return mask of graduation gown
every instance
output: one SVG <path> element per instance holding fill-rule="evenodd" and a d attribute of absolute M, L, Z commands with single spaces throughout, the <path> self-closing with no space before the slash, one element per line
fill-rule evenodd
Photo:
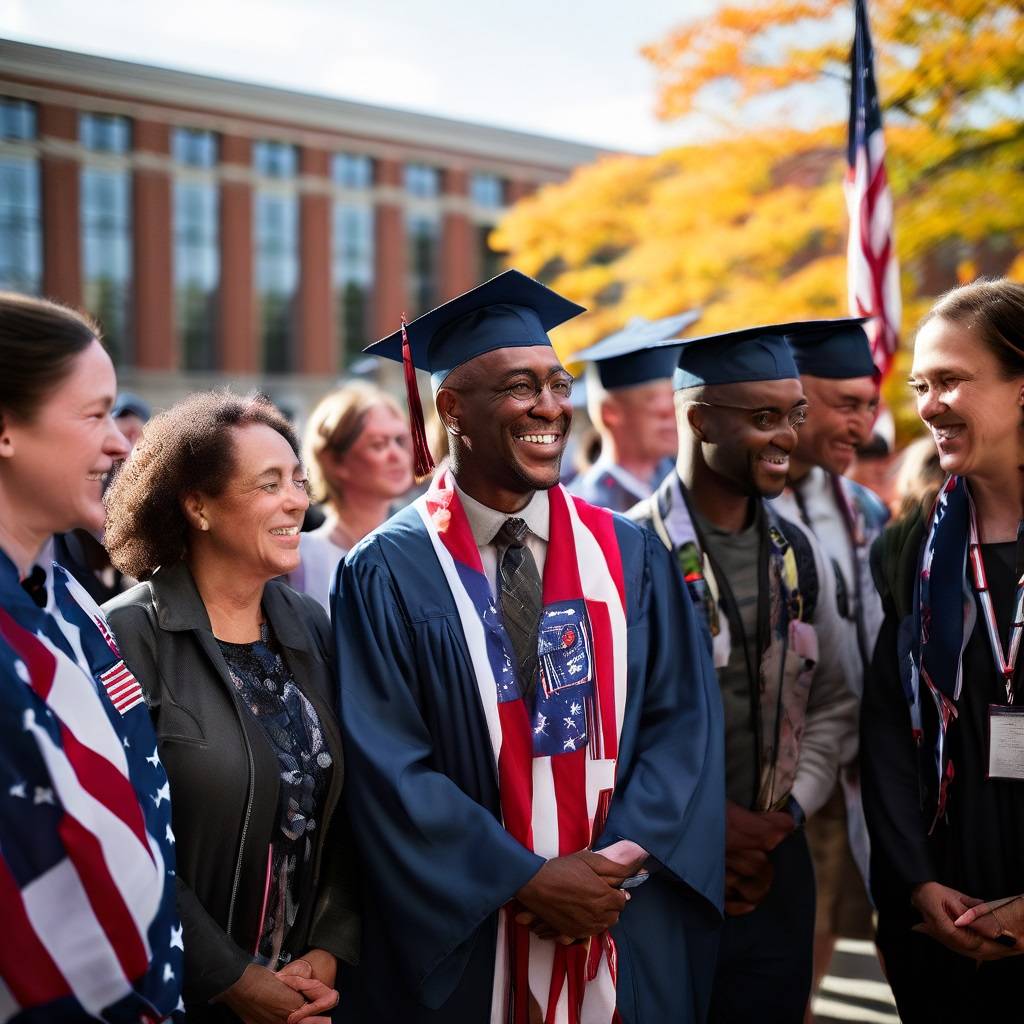
<path fill-rule="evenodd" d="M 501 825 L 497 775 L 475 676 L 455 604 L 417 510 L 407 507 L 359 545 L 338 572 L 333 608 L 340 678 L 340 711 L 348 763 L 346 798 L 362 860 L 365 923 L 361 966 L 342 977 L 340 1020 L 356 1022 L 485 1022 L 489 1020 L 498 910 L 537 872 L 544 861 L 518 843 Z M 677 572 L 659 541 L 617 515 L 615 525 L 626 577 L 628 686 L 616 785 L 605 832 L 594 848 L 630 838 L 651 853 L 652 876 L 633 895 L 613 933 L 619 952 L 618 1006 L 625 1024 L 703 1021 L 710 994 L 724 886 L 724 766 L 720 699 L 709 651 Z"/>

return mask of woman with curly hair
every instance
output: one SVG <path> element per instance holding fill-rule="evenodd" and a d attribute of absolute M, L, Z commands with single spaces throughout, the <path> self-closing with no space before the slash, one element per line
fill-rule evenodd
<path fill-rule="evenodd" d="M 333 703 L 332 643 L 327 615 L 316 602 L 278 581 L 298 564 L 299 527 L 309 503 L 297 438 L 279 411 L 262 397 L 241 398 L 225 391 L 193 394 L 150 422 L 142 440 L 107 494 L 107 541 L 113 563 L 143 582 L 106 605 L 110 621 L 147 696 L 171 784 L 178 863 L 178 890 L 185 945 L 184 999 L 189 1021 L 241 1020 L 263 1024 L 317 1020 L 338 1001 L 334 985 L 338 959 L 355 959 L 359 928 L 348 897 L 346 846 L 338 801 L 342 785 L 341 743 Z"/>
<path fill-rule="evenodd" d="M 413 486 L 410 427 L 400 408 L 389 394 L 358 380 L 329 393 L 318 404 L 307 422 L 303 450 L 309 473 L 312 500 L 325 503 L 326 517 L 321 527 L 300 536 L 300 565 L 288 580 L 295 589 L 314 597 L 329 610 L 329 594 L 335 571 L 351 547 L 387 519 L 395 502 Z"/>

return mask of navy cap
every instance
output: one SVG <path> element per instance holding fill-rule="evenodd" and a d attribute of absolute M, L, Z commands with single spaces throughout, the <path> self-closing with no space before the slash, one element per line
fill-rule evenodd
<path fill-rule="evenodd" d="M 869 340 L 863 325 L 868 317 L 810 321 L 794 325 L 787 338 L 800 373 L 831 379 L 846 379 L 875 376 L 877 369 L 872 358 Z"/>
<path fill-rule="evenodd" d="M 497 349 L 551 344 L 547 331 L 585 311 L 584 307 L 571 302 L 540 283 L 516 270 L 509 270 L 427 312 L 405 326 L 413 366 L 430 373 L 434 387 L 438 387 L 454 368 L 478 356 Z M 403 360 L 402 330 L 363 349 L 368 353 L 397 361 Z"/>
<path fill-rule="evenodd" d="M 753 327 L 731 332 L 683 340 L 674 381 L 676 389 L 705 385 L 777 380 L 799 378 L 799 373 L 787 340 L 788 332 L 799 325 L 793 323 Z"/>
<path fill-rule="evenodd" d="M 608 391 L 638 385 L 661 379 L 670 379 L 676 367 L 680 346 L 667 345 L 700 318 L 701 311 L 695 310 L 652 321 L 642 317 L 633 317 L 623 329 L 574 354 L 573 358 L 595 363 L 601 385 Z"/>
<path fill-rule="evenodd" d="M 149 420 L 152 414 L 150 405 L 144 399 L 130 392 L 121 392 L 117 396 L 111 410 L 112 419 L 127 415 L 134 415 L 145 422 Z"/>
<path fill-rule="evenodd" d="M 505 348 L 551 346 L 547 331 L 585 311 L 584 307 L 571 302 L 540 283 L 516 270 L 509 270 L 401 326 L 399 330 L 364 349 L 366 353 L 403 363 L 413 444 L 414 470 L 420 478 L 433 468 L 415 374 L 415 368 L 430 372 L 433 386 L 436 390 L 456 367 L 488 352 Z"/>

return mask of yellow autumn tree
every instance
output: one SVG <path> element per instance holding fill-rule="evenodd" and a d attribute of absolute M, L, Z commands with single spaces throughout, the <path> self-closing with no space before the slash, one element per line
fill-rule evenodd
<path fill-rule="evenodd" d="M 555 340 L 565 356 L 638 314 L 653 318 L 696 306 L 704 309 L 700 332 L 806 317 L 842 315 L 846 312 L 846 219 L 842 183 L 845 170 L 846 82 L 853 21 L 850 0 L 753 0 L 723 5 L 708 16 L 685 23 L 643 51 L 657 70 L 657 112 L 668 120 L 700 114 L 720 125 L 708 141 L 649 156 L 611 156 L 520 202 L 496 229 L 491 241 L 516 266 L 543 279 L 591 310 L 561 329 Z M 871 0 L 869 6 L 888 150 L 887 168 L 896 204 L 896 242 L 902 270 L 905 340 L 935 294 L 982 273 L 1024 276 L 1024 6 L 1011 0 Z M 903 435 L 917 428 L 902 382 L 908 361 L 906 343 L 886 389 Z"/>

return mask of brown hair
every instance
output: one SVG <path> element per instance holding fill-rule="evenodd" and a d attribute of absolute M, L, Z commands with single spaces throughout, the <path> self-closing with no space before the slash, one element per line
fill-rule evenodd
<path fill-rule="evenodd" d="M 977 334 L 999 362 L 1003 374 L 1006 379 L 1024 376 L 1024 284 L 1002 278 L 998 279 L 981 279 L 948 292 L 943 295 L 922 321 L 922 326 L 932 320 L 938 318 L 963 325 Z"/>
<path fill-rule="evenodd" d="M 74 359 L 101 335 L 99 329 L 92 320 L 80 312 L 48 300 L 11 292 L 0 292 L 0 366 L 4 367 L 0 380 L 0 424 L 6 415 L 23 422 L 31 422 L 47 395 L 57 387 L 69 373 Z"/>
<path fill-rule="evenodd" d="M 918 438 L 904 449 L 896 478 L 895 491 L 900 504 L 895 520 L 903 520 L 919 509 L 927 515 L 945 479 L 934 440 L 929 434 Z"/>
<path fill-rule="evenodd" d="M 104 499 L 108 513 L 105 541 L 112 563 L 124 573 L 144 581 L 160 567 L 175 564 L 186 555 L 188 527 L 182 504 L 185 495 L 196 491 L 213 497 L 222 493 L 234 469 L 234 429 L 254 424 L 267 425 L 286 439 L 295 454 L 299 456 L 299 442 L 293 429 L 281 412 L 265 396 L 255 393 L 242 397 L 227 390 L 196 392 L 149 421 L 143 437 L 114 480 Z"/>
<path fill-rule="evenodd" d="M 337 457 L 343 456 L 359 438 L 364 428 L 367 415 L 373 407 L 384 405 L 401 418 L 405 418 L 400 406 L 388 393 L 366 382 L 354 381 L 326 395 L 316 406 L 307 421 L 303 443 L 303 456 L 309 477 L 311 498 L 319 503 L 336 496 L 323 470 L 322 458 L 329 449 Z"/>

